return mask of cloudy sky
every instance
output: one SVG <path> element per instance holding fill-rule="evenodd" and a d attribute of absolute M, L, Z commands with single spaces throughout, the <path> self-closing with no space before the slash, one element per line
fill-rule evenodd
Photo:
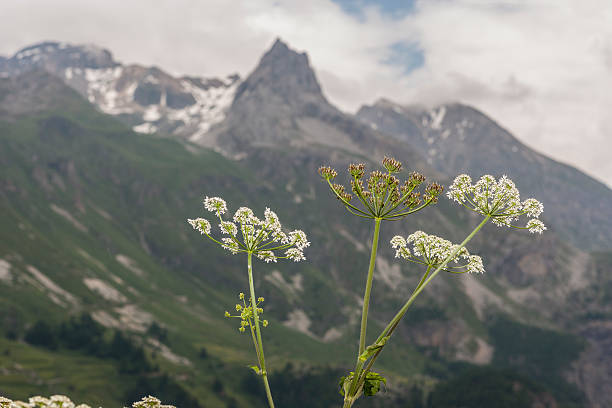
<path fill-rule="evenodd" d="M 0 38 L 0 55 L 10 56 L 23 46 L 44 40 L 58 40 L 76 43 L 93 43 L 109 48 L 120 62 L 156 65 L 173 73 L 222 77 L 234 71 L 246 76 L 276 37 L 281 37 L 297 50 L 307 51 L 328 98 L 342 109 L 353 113 L 361 104 L 370 103 L 383 96 L 404 104 L 433 104 L 456 100 L 471 104 L 488 114 L 528 145 L 561 161 L 572 164 L 612 186 L 612 1 L 605 0 L 308 0 L 1 0 L 0 7 L 3 29 Z"/>

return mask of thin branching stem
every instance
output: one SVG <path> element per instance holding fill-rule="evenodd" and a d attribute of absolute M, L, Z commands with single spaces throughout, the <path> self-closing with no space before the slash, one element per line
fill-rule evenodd
<path fill-rule="evenodd" d="M 252 252 L 248 252 L 248 271 L 250 295 L 256 334 L 259 363 L 261 374 L 264 384 L 269 407 L 274 408 L 274 404 L 271 393 L 267 377 L 267 372 L 266 370 L 262 339 L 257 308 L 254 285 L 252 267 Z"/>

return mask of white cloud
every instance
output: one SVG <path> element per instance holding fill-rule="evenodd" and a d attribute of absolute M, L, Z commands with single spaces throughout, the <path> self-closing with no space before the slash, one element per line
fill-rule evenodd
<path fill-rule="evenodd" d="M 12 34 L 0 37 L 0 54 L 8 55 L 25 45 L 49 38 L 77 43 L 90 42 L 109 48 L 120 61 L 159 66 L 173 73 L 222 76 L 234 72 L 246 75 L 277 35 L 297 49 L 307 51 L 330 100 L 348 111 L 383 96 L 405 103 L 435 103 L 457 100 L 471 104 L 483 110 L 529 145 L 560 160 L 573 164 L 612 185 L 612 160 L 607 156 L 612 150 L 612 116 L 608 112 L 612 102 L 612 3 L 607 0 L 575 1 L 571 0 L 423 0 L 417 3 L 414 12 L 400 19 L 391 19 L 373 7 L 366 9 L 360 18 L 351 17 L 329 0 L 293 1 L 260 0 L 256 1 L 197 0 L 101 0 L 84 2 L 80 0 L 9 0 L 0 3 L 4 32 Z M 390 55 L 389 46 L 400 41 L 418 44 L 425 54 L 425 65 L 407 76 L 402 68 L 383 63 Z"/>

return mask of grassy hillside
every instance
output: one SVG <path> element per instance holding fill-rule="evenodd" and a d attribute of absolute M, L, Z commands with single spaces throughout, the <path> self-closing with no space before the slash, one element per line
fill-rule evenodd
<path fill-rule="evenodd" d="M 266 316 L 272 323 L 263 333 L 271 372 L 282 372 L 295 390 L 346 370 L 353 360 L 358 302 L 363 283 L 371 226 L 345 213 L 330 196 L 316 174 L 317 166 L 331 162 L 339 167 L 357 158 L 349 153 L 327 147 L 253 149 L 244 160 L 230 160 L 210 150 L 165 139 L 135 134 L 110 118 L 100 114 L 69 89 L 60 87 L 41 99 L 57 96 L 64 106 L 47 105 L 0 116 L 0 263 L 0 329 L 2 333 L 0 361 L 0 391 L 13 399 L 33 394 L 64 392 L 81 401 L 109 406 L 129 403 L 132 390 L 160 389 L 163 381 L 177 383 L 203 407 L 257 407 L 258 390 L 249 391 L 246 365 L 255 362 L 248 337 L 239 335 L 236 322 L 224 319 L 222 313 L 235 305 L 237 293 L 246 289 L 245 259 L 224 253 L 191 229 L 185 219 L 205 215 L 201 203 L 204 195 L 225 197 L 232 211 L 245 204 L 262 213 L 266 205 L 276 210 L 284 226 L 306 230 L 313 245 L 305 252 L 310 262 L 267 264 L 258 261 L 254 267 L 258 293 L 266 297 Z M 487 317 L 499 312 L 500 306 L 481 310 L 467 293 L 462 280 L 444 276 L 418 303 L 414 313 L 389 345 L 378 367 L 392 379 L 387 401 L 406 401 L 405 389 L 431 390 L 435 382 L 452 380 L 457 357 L 462 352 L 470 362 L 482 342 L 501 347 Z M 85 312 L 111 330 L 121 330 L 136 346 L 142 346 L 153 369 L 144 373 L 125 373 L 116 359 L 61 347 L 55 350 L 24 343 L 25 335 L 39 319 L 55 327 Z M 395 266 L 390 248 L 382 248 L 373 296 L 372 337 L 401 303 L 415 281 L 417 270 Z M 404 224 L 384 224 L 380 242 L 386 243 L 394 233 L 406 234 L 420 228 L 459 239 L 474 221 L 445 202 Z M 508 287 L 492 278 L 482 280 L 483 289 L 502 299 L 512 319 L 539 325 L 552 325 L 544 318 L 505 294 Z M 397 277 L 397 285 L 384 284 L 385 272 Z M 552 331 L 545 344 L 566 335 Z M 441 331 L 453 334 L 436 344 Z M 554 368 L 564 371 L 570 362 L 565 360 Z M 160 328 L 165 334 L 164 343 L 155 338 Z M 527 238 L 516 236 L 515 242 L 526 245 Z M 335 398 L 335 381 L 327 382 Z M 299 331 L 281 324 L 290 320 Z M 374 399 L 359 406 L 375 406 Z M 5 89 L 0 102 L 8 100 Z M 284 369 L 288 361 L 295 367 Z"/>

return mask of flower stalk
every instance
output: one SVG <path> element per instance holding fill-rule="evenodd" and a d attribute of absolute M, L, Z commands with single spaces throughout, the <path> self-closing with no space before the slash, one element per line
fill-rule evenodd
<path fill-rule="evenodd" d="M 260 323 L 260 318 L 264 309 L 258 305 L 265 300 L 261 297 L 257 298 L 255 294 L 252 259 L 254 255 L 267 263 L 275 262 L 279 259 L 289 259 L 295 262 L 305 260 L 303 250 L 311 244 L 302 230 L 293 230 L 285 234 L 277 215 L 267 207 L 264 213 L 264 219 L 257 218 L 251 209 L 246 207 L 241 207 L 235 212 L 232 221 L 222 219 L 227 210 L 227 206 L 224 200 L 218 197 L 206 197 L 203 203 L 205 208 L 216 215 L 220 223 L 219 226 L 221 233 L 226 236 L 217 240 L 211 236 L 211 223 L 205 218 L 188 219 L 188 223 L 196 230 L 232 254 L 247 253 L 247 267 L 250 297 L 246 300 L 243 292 L 238 295 L 243 304 L 236 304 L 236 310 L 240 314 L 232 316 L 227 310 L 224 317 L 239 318 L 241 322 L 238 329 L 241 333 L 245 332 L 248 325 L 257 358 L 257 364 L 249 367 L 262 377 L 269 407 L 274 408 L 274 404 L 268 380 Z M 264 319 L 261 323 L 265 328 L 269 323 Z"/>
<path fill-rule="evenodd" d="M 419 282 L 408 299 L 380 334 L 374 343 L 366 347 L 362 342 L 364 338 L 371 285 L 370 274 L 373 270 L 377 247 L 379 220 L 397 218 L 387 216 L 390 208 L 386 206 L 389 201 L 388 188 L 378 184 L 378 180 L 385 178 L 378 174 L 374 183 L 368 182 L 369 189 L 376 192 L 370 202 L 372 206 L 365 206 L 372 212 L 369 216 L 363 212 L 365 218 L 374 218 L 377 222 L 373 243 L 363 311 L 359 353 L 355 370 L 341 380 L 341 392 L 344 396 L 343 408 L 350 408 L 361 395 L 374 395 L 386 380 L 380 374 L 370 371 L 373 365 L 401 320 L 418 296 L 441 271 L 457 274 L 468 273 L 484 273 L 482 259 L 476 255 L 470 255 L 465 246 L 490 219 L 496 225 L 528 230 L 532 233 L 541 233 L 547 228 L 538 218 L 543 210 L 542 203 L 532 198 L 521 202 L 518 190 L 512 181 L 505 176 L 497 180 L 492 176 L 484 175 L 473 185 L 471 178 L 465 174 L 457 176 L 451 186 L 447 196 L 470 210 L 484 216 L 481 222 L 458 246 L 445 239 L 418 231 L 405 238 L 396 235 L 390 242 L 396 253 L 396 258 L 401 258 L 427 267 Z M 322 174 L 338 197 L 352 214 L 355 207 L 349 205 L 350 195 L 345 193 L 341 186 L 331 185 L 330 180 L 337 174 L 329 168 L 322 168 Z M 360 199 L 364 196 L 371 196 L 359 192 L 360 178 L 363 174 L 363 167 L 357 171 L 354 167 L 348 169 L 354 177 L 353 190 Z M 436 187 L 427 189 L 425 197 L 436 199 L 441 190 Z M 533 217 L 524 227 L 513 225 L 523 215 Z M 404 205 L 421 209 L 417 202 L 418 196 L 413 195 Z M 388 185 L 397 187 L 397 180 L 392 178 Z M 463 259 L 466 264 L 450 266 L 451 261 L 457 264 Z M 404 216 L 411 212 L 409 209 L 397 215 Z M 410 243 L 414 244 L 412 252 L 407 248 Z M 406 188 L 410 188 L 411 182 L 406 182 Z M 412 190 L 402 190 L 411 194 Z"/>
<path fill-rule="evenodd" d="M 448 263 L 454 259 L 459 253 L 484 225 L 492 218 L 488 214 L 481 222 L 446 258 L 442 263 L 437 266 L 435 270 L 431 273 L 432 265 L 428 266 L 419 283 L 410 297 L 382 331 L 376 340 L 374 344 L 378 344 L 382 343 L 381 345 L 372 356 L 359 378 L 356 385 L 357 388 L 362 385 L 370 369 L 381 352 L 386 342 L 382 339 L 387 339 L 392 335 L 401 320 L 417 297 L 434 278 L 441 271 L 446 267 Z M 345 405 L 344 408 L 350 408 L 352 405 Z"/>
<path fill-rule="evenodd" d="M 249 287 L 251 299 L 251 306 L 253 311 L 256 339 L 257 339 L 256 346 L 256 351 L 259 361 L 259 365 L 260 371 L 264 384 L 269 407 L 274 408 L 274 404 L 268 380 L 262 339 L 259 322 L 258 309 L 256 301 L 252 268 L 252 252 L 248 252 L 248 269 Z"/>
<path fill-rule="evenodd" d="M 342 386 L 342 392 L 345 398 L 345 406 L 350 406 L 363 392 L 367 395 L 374 395 L 380 389 L 380 383 L 386 381 L 382 376 L 376 373 L 362 373 L 362 368 L 365 361 L 364 357 L 373 346 L 366 348 L 367 323 L 381 224 L 383 220 L 399 220 L 428 206 L 436 203 L 443 189 L 438 183 L 430 183 L 424 190 L 423 195 L 415 191 L 425 180 L 424 176 L 415 172 L 411 173 L 406 181 L 400 186 L 400 180 L 394 175 L 402 170 L 402 163 L 386 156 L 381 163 L 387 172 L 375 171 L 370 172 L 369 177 L 365 179 L 365 164 L 350 164 L 347 170 L 351 177 L 350 183 L 352 194 L 347 192 L 343 185 L 332 183 L 337 175 L 336 171 L 330 167 L 319 167 L 319 173 L 326 182 L 335 196 L 342 204 L 348 212 L 359 217 L 374 220 L 374 231 L 372 241 L 371 252 L 364 294 L 360 330 L 359 345 L 354 372 L 341 380 Z M 358 380 L 364 374 L 364 383 L 358 388 Z M 357 203 L 352 204 L 353 193 L 361 204 Z"/>
<path fill-rule="evenodd" d="M 365 345 L 367 326 L 367 321 L 370 297 L 372 287 L 373 277 L 378 246 L 379 235 L 380 231 L 380 226 L 382 219 L 378 218 L 375 218 L 375 226 L 373 236 L 372 245 L 367 278 L 363 302 L 359 346 L 359 355 L 365 351 Z"/>

